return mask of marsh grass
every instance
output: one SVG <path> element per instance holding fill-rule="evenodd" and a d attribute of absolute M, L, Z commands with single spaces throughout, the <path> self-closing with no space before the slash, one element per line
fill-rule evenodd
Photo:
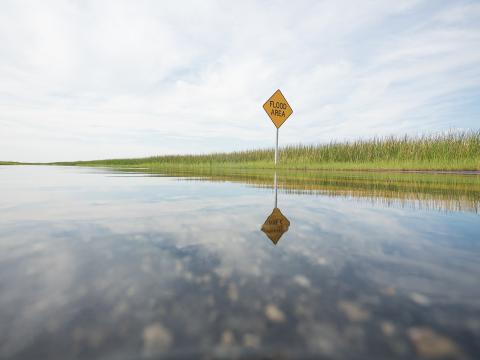
<path fill-rule="evenodd" d="M 436 170 L 480 170 L 480 131 L 454 132 L 445 134 L 416 137 L 388 137 L 314 145 L 293 145 L 280 148 L 280 168 L 291 169 L 334 169 L 338 170 L 383 169 Z M 224 153 L 216 153 L 201 155 L 170 155 L 131 159 L 116 159 L 81 162 L 59 163 L 73 165 L 137 166 L 142 167 L 176 167 L 180 168 L 199 167 L 263 168 L 273 168 L 274 148 Z"/>

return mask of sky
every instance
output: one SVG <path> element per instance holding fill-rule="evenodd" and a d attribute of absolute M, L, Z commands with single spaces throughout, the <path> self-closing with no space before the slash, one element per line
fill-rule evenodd
<path fill-rule="evenodd" d="M 276 129 L 261 106 L 279 88 L 295 112 L 280 129 L 280 145 L 304 143 L 314 144 L 391 135 L 417 135 L 480 128 L 480 1 L 380 1 L 209 1 L 145 1 L 141 0 L 49 1 L 0 0 L 0 160 L 39 162 L 149 156 L 165 154 L 202 153 L 273 147 Z"/>

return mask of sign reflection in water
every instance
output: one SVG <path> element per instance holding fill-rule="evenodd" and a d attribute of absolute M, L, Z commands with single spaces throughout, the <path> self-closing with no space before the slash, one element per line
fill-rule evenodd
<path fill-rule="evenodd" d="M 277 206 L 277 197 L 278 191 L 277 178 L 277 174 L 275 171 L 274 178 L 275 206 L 272 212 L 268 217 L 265 222 L 262 226 L 261 229 L 274 244 L 276 245 L 284 233 L 288 231 L 290 225 L 290 221 L 285 217 Z"/>

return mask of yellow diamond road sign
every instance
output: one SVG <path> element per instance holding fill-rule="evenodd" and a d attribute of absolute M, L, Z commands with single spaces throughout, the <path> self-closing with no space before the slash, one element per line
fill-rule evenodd
<path fill-rule="evenodd" d="M 277 90 L 266 102 L 263 106 L 264 109 L 267 113 L 276 127 L 279 128 L 288 118 L 293 112 L 292 109 L 283 95 L 280 90 Z"/>

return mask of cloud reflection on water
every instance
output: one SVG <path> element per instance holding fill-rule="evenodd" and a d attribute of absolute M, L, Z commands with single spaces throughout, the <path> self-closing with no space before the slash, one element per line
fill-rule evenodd
<path fill-rule="evenodd" d="M 61 359 L 60 348 L 68 347 L 77 356 L 109 356 L 124 358 L 150 354 L 232 356 L 239 353 L 269 354 L 273 352 L 295 357 L 306 355 L 340 358 L 371 355 L 367 344 L 373 341 L 383 347 L 382 357 L 415 357 L 414 346 L 406 333 L 419 334 L 411 327 L 427 327 L 453 341 L 465 356 L 475 350 L 474 338 L 480 333 L 478 289 L 480 244 L 471 236 L 480 234 L 478 215 L 383 207 L 342 198 L 280 193 L 279 202 L 292 224 L 275 247 L 258 228 L 274 205 L 271 190 L 247 187 L 236 183 L 185 182 L 172 178 L 111 178 L 102 173 L 86 173 L 78 169 L 24 168 L 15 173 L 4 173 L 0 180 L 6 189 L 0 210 L 0 303 L 0 358 L 27 358 L 35 352 Z M 25 175 L 36 176 L 35 184 L 24 180 Z"/>

